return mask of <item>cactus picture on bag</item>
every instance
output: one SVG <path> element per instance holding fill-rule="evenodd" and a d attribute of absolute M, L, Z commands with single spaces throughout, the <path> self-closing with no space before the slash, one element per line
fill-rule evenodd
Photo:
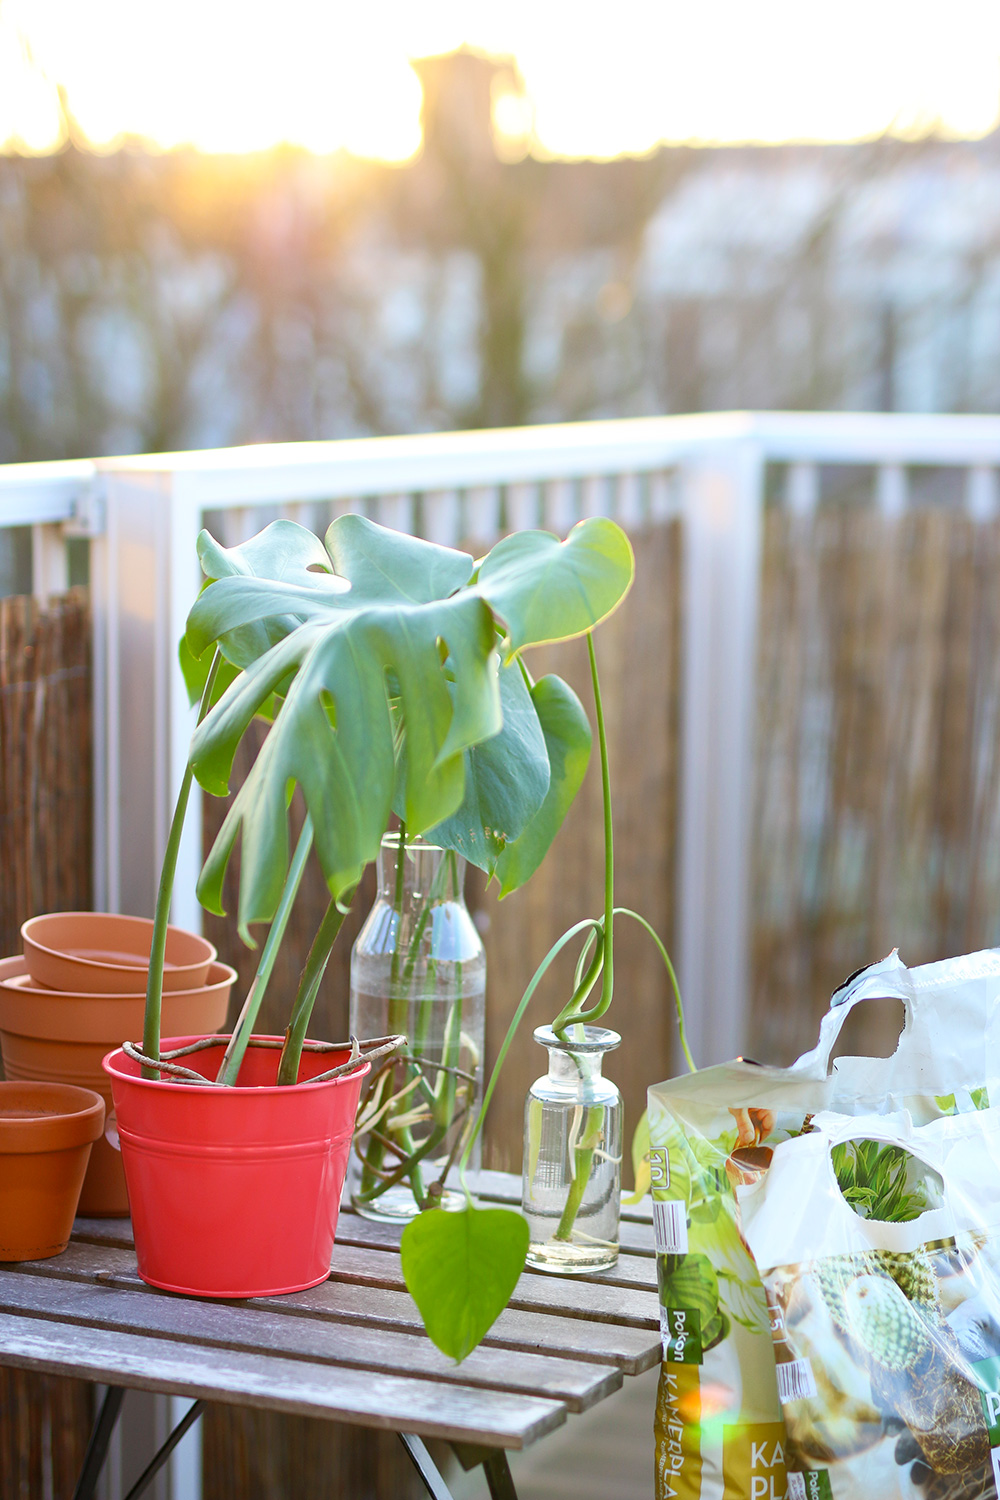
<path fill-rule="evenodd" d="M 824 1473 L 827 1493 L 836 1497 L 876 1493 L 886 1498 L 922 1495 L 928 1500 L 967 1500 L 996 1495 L 989 1416 L 1000 1416 L 1000 1265 L 985 1236 L 967 1233 L 904 1253 L 877 1249 L 779 1268 L 765 1277 L 786 1429 L 790 1498 L 802 1489 L 795 1476 Z"/>

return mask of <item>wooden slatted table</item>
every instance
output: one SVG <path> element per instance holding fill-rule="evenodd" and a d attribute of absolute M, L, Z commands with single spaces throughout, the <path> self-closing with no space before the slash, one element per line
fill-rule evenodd
<path fill-rule="evenodd" d="M 654 1247 L 647 1207 L 639 1206 L 622 1223 L 622 1253 L 615 1270 L 580 1278 L 524 1272 L 506 1309 L 478 1349 L 457 1367 L 430 1344 L 403 1281 L 399 1252 L 400 1229 L 341 1210 L 330 1280 L 303 1293 L 233 1302 L 196 1299 L 155 1291 L 138 1278 L 129 1220 L 77 1220 L 68 1250 L 57 1258 L 0 1268 L 0 1363 L 91 1380 L 111 1387 L 87 1456 L 95 1482 L 124 1388 L 131 1387 L 394 1430 L 400 1433 L 430 1493 L 442 1500 L 449 1494 L 421 1439 L 430 1436 L 453 1442 L 466 1466 L 482 1461 L 494 1496 L 514 1495 L 504 1450 L 523 1448 L 619 1388 L 625 1374 L 639 1374 L 660 1358 Z M 480 1201 L 518 1201 L 520 1180 L 484 1171 L 475 1184 Z M 85 1464 L 78 1500 L 93 1493 Z M 141 1482 L 143 1489 L 157 1471 L 152 1465 Z M 170 1441 L 153 1462 L 166 1462 Z"/>

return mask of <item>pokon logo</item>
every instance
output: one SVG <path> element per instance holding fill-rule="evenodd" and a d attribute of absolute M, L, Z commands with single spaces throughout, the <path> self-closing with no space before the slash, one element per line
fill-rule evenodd
<path fill-rule="evenodd" d="M 787 1500 L 832 1500 L 832 1490 L 827 1470 L 788 1473 L 787 1480 Z"/>
<path fill-rule="evenodd" d="M 670 1363 L 693 1365 L 701 1365 L 703 1358 L 703 1351 L 700 1316 L 696 1310 L 661 1307 L 660 1312 L 662 1346 L 665 1360 Z"/>

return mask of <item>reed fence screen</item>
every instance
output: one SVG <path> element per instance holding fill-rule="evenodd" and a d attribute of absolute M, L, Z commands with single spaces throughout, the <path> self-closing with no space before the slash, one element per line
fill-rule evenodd
<path fill-rule="evenodd" d="M 0 944 L 0 956 L 21 952 L 19 926 L 29 915 L 48 910 L 88 909 L 91 905 L 92 873 L 91 649 L 89 609 L 85 590 L 75 589 L 42 605 L 28 596 L 0 597 Z"/>
<path fill-rule="evenodd" d="M 1000 931 L 1000 521 L 975 521 L 954 508 L 924 506 L 890 520 L 867 507 L 831 504 L 802 519 L 775 507 L 766 515 L 759 644 L 756 780 L 752 848 L 752 1048 L 757 1060 L 787 1063 L 815 1040 L 818 1021 L 833 989 L 854 970 L 897 947 L 909 966 L 996 944 Z M 871 1037 L 884 1050 L 890 1036 Z"/>

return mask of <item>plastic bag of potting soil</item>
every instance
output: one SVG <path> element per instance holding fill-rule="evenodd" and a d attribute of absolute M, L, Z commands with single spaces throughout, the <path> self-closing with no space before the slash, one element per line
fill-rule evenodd
<path fill-rule="evenodd" d="M 741 1195 L 742 1227 L 766 1288 L 784 1421 L 788 1500 L 816 1496 L 831 1500 L 967 1500 L 996 1495 L 1000 1445 L 1000 1109 L 953 1116 L 914 1128 L 908 1114 L 860 1117 L 820 1114 L 809 1133 L 777 1146 L 767 1175 Z M 869 1187 L 859 1194 L 855 1180 L 859 1166 Z M 847 1167 L 852 1185 L 842 1191 Z"/>
<path fill-rule="evenodd" d="M 815 1048 L 787 1069 L 761 1067 L 739 1060 L 654 1086 L 649 1091 L 650 1158 L 658 1266 L 663 1357 L 655 1418 L 656 1500 L 780 1500 L 785 1493 L 785 1438 L 765 1292 L 741 1228 L 739 1199 L 767 1170 L 776 1147 L 808 1130 L 810 1116 L 828 1109 L 849 1115 L 886 1114 L 905 1108 L 915 1124 L 987 1108 L 991 1091 L 1000 1103 L 1000 951 L 989 951 L 908 971 L 896 955 L 859 973 L 835 995 Z M 896 1050 L 890 1058 L 844 1057 L 829 1065 L 841 1027 L 853 1006 L 876 997 L 898 997 L 905 1007 L 905 1023 Z"/>

